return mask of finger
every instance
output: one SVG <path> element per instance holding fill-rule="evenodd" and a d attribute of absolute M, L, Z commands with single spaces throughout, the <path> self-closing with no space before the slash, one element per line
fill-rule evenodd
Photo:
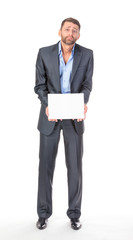
<path fill-rule="evenodd" d="M 83 119 L 77 119 L 78 122 L 85 120 Z"/>
<path fill-rule="evenodd" d="M 50 121 L 54 121 L 58 122 L 58 120 L 56 119 L 47 119 Z"/>
<path fill-rule="evenodd" d="M 49 114 L 48 107 L 47 107 L 45 112 L 48 118 Z"/>

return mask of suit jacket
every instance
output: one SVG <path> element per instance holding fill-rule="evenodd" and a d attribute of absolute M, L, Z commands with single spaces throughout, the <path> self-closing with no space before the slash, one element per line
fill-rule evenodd
<path fill-rule="evenodd" d="M 58 46 L 58 42 L 57 44 L 39 49 L 36 64 L 36 83 L 34 89 L 35 93 L 37 93 L 39 98 L 41 102 L 41 106 L 39 119 L 38 126 L 38 130 L 42 133 L 46 135 L 50 135 L 54 128 L 56 122 L 49 121 L 45 113 L 45 110 L 48 105 L 48 101 L 47 94 L 50 93 L 61 93 L 60 77 L 59 72 L 59 67 Z M 77 44 L 75 44 L 74 56 L 72 72 L 71 79 L 71 93 L 84 93 L 84 103 L 87 104 L 92 87 L 93 64 L 93 51 L 89 49 L 83 47 Z M 77 120 L 74 120 L 75 129 L 79 135 L 84 133 L 84 121 L 78 123 Z"/>

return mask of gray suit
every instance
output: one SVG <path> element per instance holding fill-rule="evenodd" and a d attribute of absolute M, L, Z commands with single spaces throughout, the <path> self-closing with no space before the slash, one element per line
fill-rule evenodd
<path fill-rule="evenodd" d="M 49 218 L 52 213 L 52 185 L 55 162 L 60 134 L 61 128 L 63 132 L 65 148 L 66 162 L 68 177 L 68 193 L 69 201 L 68 203 L 69 207 L 67 212 L 68 218 L 76 218 L 80 217 L 81 212 L 82 182 L 82 165 L 83 143 L 84 121 L 78 123 L 77 120 L 68 120 L 58 121 L 58 123 L 48 121 L 48 119 L 45 113 L 45 110 L 48 105 L 48 101 L 47 96 L 48 93 L 61 93 L 59 70 L 58 47 L 58 43 L 48 47 L 41 48 L 39 51 L 36 64 L 36 84 L 34 89 L 37 94 L 41 102 L 40 117 L 39 115 L 38 129 L 40 132 L 40 150 L 39 157 L 40 155 L 39 174 L 38 197 L 38 213 L 39 217 Z M 71 80 L 71 93 L 84 93 L 84 100 L 85 104 L 88 102 L 90 93 L 92 89 L 93 61 L 93 51 L 76 44 L 74 52 L 74 57 Z"/>

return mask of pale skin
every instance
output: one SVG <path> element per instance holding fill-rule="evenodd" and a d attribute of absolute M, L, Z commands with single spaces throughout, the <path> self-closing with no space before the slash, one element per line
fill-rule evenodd
<path fill-rule="evenodd" d="M 62 29 L 59 30 L 58 34 L 61 38 L 62 56 L 63 54 L 64 61 L 67 65 L 68 60 L 71 55 L 72 50 L 75 43 L 79 38 L 80 36 L 79 28 L 78 25 L 74 24 L 70 22 L 65 22 L 62 28 Z M 84 118 L 82 119 L 77 119 L 77 123 L 78 122 L 85 120 L 87 111 L 87 106 L 85 103 L 84 108 Z M 49 117 L 48 105 L 46 108 L 46 113 L 47 117 Z M 58 122 L 58 120 L 56 119 L 50 119 L 48 118 L 48 121 L 53 121 Z M 61 118 L 60 120 L 62 120 Z M 74 120 L 73 118 L 72 120 Z"/>

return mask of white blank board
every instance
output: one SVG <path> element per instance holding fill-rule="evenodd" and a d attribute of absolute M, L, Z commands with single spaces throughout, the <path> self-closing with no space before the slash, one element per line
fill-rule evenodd
<path fill-rule="evenodd" d="M 82 93 L 72 93 L 70 94 L 48 94 L 48 103 L 49 115 L 49 119 L 75 119 L 84 118 L 84 94 Z"/>

